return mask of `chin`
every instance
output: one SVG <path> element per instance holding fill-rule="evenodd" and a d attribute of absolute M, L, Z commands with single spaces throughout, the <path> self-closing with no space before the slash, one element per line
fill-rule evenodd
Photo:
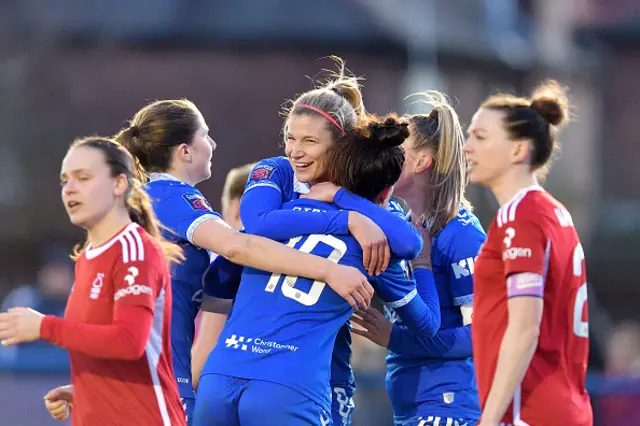
<path fill-rule="evenodd" d="M 469 182 L 476 185 L 483 186 L 488 186 L 488 182 L 486 178 L 483 177 L 476 174 L 470 174 L 469 178 Z"/>
<path fill-rule="evenodd" d="M 196 183 L 194 184 L 198 185 L 197 184 L 207 180 L 212 176 L 212 172 L 211 169 L 207 169 L 207 170 L 203 172 L 201 176 L 198 178 Z"/>
<path fill-rule="evenodd" d="M 88 220 L 82 216 L 69 214 L 69 219 L 72 224 L 79 227 L 86 228 L 88 227 Z"/>
<path fill-rule="evenodd" d="M 481 180 L 476 176 L 472 174 L 470 175 L 469 176 L 469 182 L 475 184 L 481 184 Z"/>
<path fill-rule="evenodd" d="M 304 173 L 300 174 L 295 174 L 296 179 L 301 183 L 305 183 L 305 184 L 311 181 L 312 179 L 312 177 L 307 173 Z"/>

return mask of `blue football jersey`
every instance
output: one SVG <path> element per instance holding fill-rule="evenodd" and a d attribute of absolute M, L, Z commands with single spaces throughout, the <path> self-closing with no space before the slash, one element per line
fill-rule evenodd
<path fill-rule="evenodd" d="M 191 353 L 195 332 L 195 319 L 200 307 L 203 293 L 203 278 L 210 264 L 211 256 L 209 251 L 195 246 L 192 241 L 192 235 L 197 226 L 206 220 L 221 219 L 220 215 L 214 211 L 201 193 L 194 187 L 178 180 L 169 174 L 163 173 L 151 173 L 151 180 L 145 187 L 151 199 L 155 213 L 159 220 L 167 229 L 163 230 L 164 237 L 182 248 L 186 261 L 172 265 L 172 316 L 171 337 L 173 365 L 181 398 L 195 398 L 191 377 Z"/>
<path fill-rule="evenodd" d="M 247 379 L 270 381 L 291 387 L 330 410 L 331 396 L 329 384 L 332 372 L 332 356 L 337 335 L 353 311 L 347 302 L 324 283 L 303 278 L 273 274 L 245 267 L 232 312 L 222 332 L 217 345 L 207 360 L 202 375 L 216 373 Z M 382 301 L 393 307 L 415 329 L 434 333 L 439 323 L 439 313 L 436 299 L 424 304 L 418 297 L 414 282 L 406 277 L 399 259 L 394 259 L 385 272 L 378 277 L 368 277 Z M 359 268 L 364 274 L 361 248 L 352 236 L 312 234 L 291 239 L 286 244 L 301 251 L 325 257 L 335 262 Z M 283 205 L 283 208 L 298 209 L 320 213 L 338 209 L 334 206 L 313 200 L 300 199 Z M 227 290 L 221 287 L 216 290 L 227 295 Z"/>
<path fill-rule="evenodd" d="M 474 419 L 478 419 L 480 414 L 473 362 L 471 358 L 471 344 L 470 327 L 464 327 L 460 306 L 472 303 L 474 262 L 486 235 L 476 216 L 465 208 L 461 208 L 456 218 L 447 224 L 432 242 L 432 256 L 433 274 L 440 304 L 441 316 L 441 330 L 437 333 L 445 336 L 439 340 L 426 340 L 433 345 L 433 349 L 422 352 L 424 346 L 417 349 L 408 345 L 403 348 L 394 347 L 387 358 L 387 387 L 393 408 L 395 421 L 400 423 L 418 415 L 424 415 Z M 454 343 L 455 338 L 467 340 L 458 343 L 467 348 L 468 353 L 458 359 L 452 359 L 443 353 L 441 358 L 437 352 Z M 395 327 L 407 332 L 401 320 L 393 311 L 386 309 Z M 420 282 L 417 289 L 420 293 Z"/>
<path fill-rule="evenodd" d="M 280 200 L 281 204 L 299 199 L 300 195 L 309 193 L 309 185 L 300 182 L 296 179 L 294 171 L 286 157 L 281 156 L 261 160 L 254 167 L 247 181 L 244 192 L 248 194 L 252 189 L 260 187 L 268 187 L 277 190 L 280 194 Z M 355 378 L 350 364 L 351 354 L 351 345 L 352 341 L 349 322 L 347 321 L 341 330 L 335 344 L 331 369 L 331 382 L 355 384 Z M 335 229 L 330 226 L 316 233 L 334 233 L 340 226 L 339 221 L 331 216 L 328 220 L 336 225 Z M 341 234 L 348 234 L 347 221 L 342 226 Z M 249 217 L 243 214 L 241 206 L 241 215 L 244 223 L 250 221 Z M 283 233 L 290 233 L 290 226 L 283 224 Z M 268 235 L 274 238 L 287 238 L 287 235 L 276 235 Z M 272 231 L 279 227 L 272 226 Z M 330 214 L 335 215 L 333 210 Z M 249 231 L 253 231 L 250 226 Z"/>
<path fill-rule="evenodd" d="M 252 188 L 261 186 L 273 188 L 281 194 L 281 201 L 283 204 L 289 201 L 295 200 L 299 198 L 300 194 L 305 194 L 309 192 L 309 185 L 300 182 L 296 179 L 294 171 L 287 158 L 283 156 L 261 159 L 254 167 L 248 178 L 244 191 L 246 193 Z"/>
<path fill-rule="evenodd" d="M 373 220 L 387 235 L 391 251 L 400 258 L 415 258 L 422 248 L 422 240 L 418 231 L 406 222 L 405 218 L 394 218 L 401 210 L 395 202 L 390 202 L 391 215 L 383 209 L 369 201 L 343 190 L 338 191 L 334 200 L 339 209 L 317 212 L 310 215 L 303 212 L 282 209 L 284 203 L 298 199 L 300 195 L 309 192 L 309 186 L 298 181 L 287 157 L 274 157 L 259 161 L 254 167 L 248 178 L 240 208 L 240 215 L 247 232 L 276 240 L 284 241 L 299 235 L 316 234 L 348 235 L 348 210 L 355 210 Z M 332 383 L 337 387 L 355 387 L 355 379 L 350 365 L 351 351 L 351 339 L 350 326 L 347 322 L 336 337 L 331 376 Z"/>

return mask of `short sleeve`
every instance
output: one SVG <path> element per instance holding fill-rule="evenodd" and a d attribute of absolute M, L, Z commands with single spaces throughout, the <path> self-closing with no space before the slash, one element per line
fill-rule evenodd
<path fill-rule="evenodd" d="M 212 208 L 204 196 L 196 189 L 193 188 L 183 191 L 179 196 L 175 196 L 168 200 L 165 200 L 163 208 L 166 210 L 160 219 L 162 223 L 175 233 L 182 239 L 188 241 L 193 244 L 192 238 L 195 230 L 200 224 L 208 220 L 221 220 L 221 216 L 216 212 Z"/>
<path fill-rule="evenodd" d="M 238 290 L 242 276 L 243 266 L 233 263 L 221 256 L 217 256 L 213 261 L 204 277 L 204 294 L 208 296 L 224 299 L 234 299 Z"/>
<path fill-rule="evenodd" d="M 447 250 L 445 262 L 447 266 L 450 286 L 453 298 L 454 305 L 460 306 L 472 303 L 473 299 L 473 277 L 475 260 L 479 252 L 480 248 L 486 239 L 486 234 L 471 224 L 460 226 L 456 233 L 451 240 Z"/>
<path fill-rule="evenodd" d="M 293 180 L 292 171 L 282 167 L 276 159 L 265 159 L 258 162 L 253 168 L 248 177 L 244 191 L 245 193 L 253 188 L 264 187 L 272 188 L 278 191 L 282 194 L 288 186 L 292 185 Z"/>
<path fill-rule="evenodd" d="M 119 264 L 115 269 L 113 274 L 114 296 L 114 304 L 116 309 L 120 306 L 142 306 L 154 311 L 155 301 L 165 285 L 163 276 L 156 266 L 153 265 L 153 261 L 147 258 L 146 260 L 138 260 Z"/>
<path fill-rule="evenodd" d="M 502 242 L 502 259 L 504 263 L 504 267 L 505 277 L 516 273 L 527 272 L 544 275 L 547 240 L 543 231 L 539 224 L 532 219 L 522 216 L 497 228 L 498 234 Z"/>

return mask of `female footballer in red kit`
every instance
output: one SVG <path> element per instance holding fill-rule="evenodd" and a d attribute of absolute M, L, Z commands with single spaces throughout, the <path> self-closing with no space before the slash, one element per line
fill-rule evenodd
<path fill-rule="evenodd" d="M 537 175 L 548 167 L 556 146 L 556 130 L 568 116 L 568 105 L 564 88 L 549 80 L 535 90 L 530 99 L 506 95 L 492 96 L 483 103 L 473 117 L 465 147 L 469 163 L 470 181 L 490 188 L 501 206 L 489 229 L 486 242 L 479 253 L 475 266 L 473 316 L 473 350 L 482 415 L 480 426 L 545 426 L 549 425 L 588 426 L 593 424 L 591 404 L 585 385 L 588 351 L 587 291 L 583 249 L 570 214 L 564 206 L 538 185 Z"/>
<path fill-rule="evenodd" d="M 171 300 L 169 261 L 179 261 L 182 256 L 180 249 L 162 238 L 148 197 L 134 177 L 134 161 L 128 150 L 109 138 L 92 137 L 78 140 L 72 144 L 63 161 L 61 170 L 62 200 L 72 223 L 87 230 L 87 240 L 83 247 L 75 250 L 75 283 L 69 298 L 64 318 L 46 316 L 28 308 L 15 308 L 0 315 L 0 339 L 5 346 L 41 339 L 54 343 L 69 350 L 71 366 L 71 385 L 54 389 L 45 396 L 45 403 L 54 418 L 64 420 L 71 414 L 73 426 L 141 425 L 186 425 L 184 412 L 179 398 L 172 365 L 170 344 Z"/>

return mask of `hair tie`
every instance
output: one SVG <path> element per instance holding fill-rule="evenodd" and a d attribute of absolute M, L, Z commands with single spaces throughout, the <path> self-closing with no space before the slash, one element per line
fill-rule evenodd
<path fill-rule="evenodd" d="M 310 105 L 306 104 L 299 104 L 294 107 L 297 108 L 301 108 L 311 110 L 321 115 L 325 118 L 330 122 L 344 134 L 345 134 L 345 132 L 342 126 L 332 117 L 326 112 L 320 109 Z"/>
<path fill-rule="evenodd" d="M 428 117 L 434 119 L 438 119 L 439 115 L 438 109 L 437 108 L 433 108 L 429 114 Z"/>
<path fill-rule="evenodd" d="M 135 126 L 130 126 L 128 130 L 129 134 L 133 137 L 139 137 L 140 135 L 140 129 L 138 126 L 134 125 Z"/>

